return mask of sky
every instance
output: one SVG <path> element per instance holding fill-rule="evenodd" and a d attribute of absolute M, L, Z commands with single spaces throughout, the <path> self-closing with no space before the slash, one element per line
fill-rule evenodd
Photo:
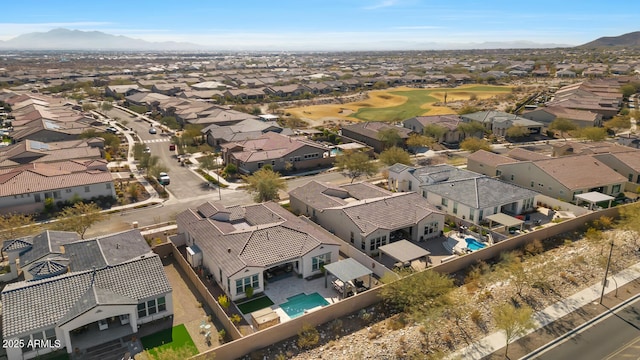
<path fill-rule="evenodd" d="M 579 45 L 603 36 L 615 36 L 639 30 L 640 7 L 635 0 L 557 0 L 513 1 L 493 0 L 279 0 L 270 1 L 238 0 L 116 0 L 106 1 L 82 0 L 21 0 L 3 2 L 0 26 L 0 40 L 7 40 L 22 34 L 34 32 L 45 32 L 55 28 L 102 32 L 156 42 L 167 41 L 189 42 L 220 50 L 409 50 L 465 48 L 470 43 L 527 41 L 546 44 Z"/>

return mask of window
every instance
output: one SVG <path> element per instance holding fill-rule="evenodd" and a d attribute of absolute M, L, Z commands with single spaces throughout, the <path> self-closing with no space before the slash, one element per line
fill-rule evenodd
<path fill-rule="evenodd" d="M 72 191 L 72 189 L 65 189 L 65 193 L 71 193 Z"/>
<path fill-rule="evenodd" d="M 629 174 L 628 176 L 628 180 L 630 183 L 633 179 L 633 174 Z"/>
<path fill-rule="evenodd" d="M 498 207 L 496 207 L 498 206 L 494 207 L 494 209 L 493 213 L 496 214 L 498 213 Z"/>
<path fill-rule="evenodd" d="M 154 314 L 157 312 L 156 303 L 155 299 L 154 299 L 147 301 L 147 311 L 149 315 Z"/>
<path fill-rule="evenodd" d="M 111 189 L 111 184 L 109 183 L 106 184 L 106 189 Z M 69 191 L 70 193 L 70 189 L 68 189 Z"/>
<path fill-rule="evenodd" d="M 248 287 L 252 287 L 254 289 L 258 289 L 259 287 L 259 278 L 258 274 L 253 274 L 253 275 L 245 277 L 241 279 L 236 279 L 236 294 L 244 293 Z"/>
<path fill-rule="evenodd" d="M 617 185 L 613 185 L 612 190 L 612 194 L 616 194 L 620 193 L 620 191 L 621 185 L 619 184 L 615 184 Z"/>
<path fill-rule="evenodd" d="M 30 334 L 29 336 L 21 337 L 20 339 L 20 343 L 22 346 L 22 350 L 23 354 L 25 352 L 31 351 L 34 349 L 28 345 L 30 345 L 30 338 L 31 340 Z"/>
<path fill-rule="evenodd" d="M 441 205 L 446 206 L 448 206 L 448 199 L 444 198 L 442 198 L 441 201 Z"/>
<path fill-rule="evenodd" d="M 470 209 L 470 214 L 469 214 L 470 216 L 469 217 L 471 221 L 474 221 L 475 209 L 471 208 Z"/>
<path fill-rule="evenodd" d="M 84 189 L 85 192 L 90 192 L 90 186 L 85 186 Z"/>
<path fill-rule="evenodd" d="M 61 197 L 61 192 L 59 191 L 54 191 L 53 194 L 54 199 L 60 199 Z"/>
<path fill-rule="evenodd" d="M 458 210 L 458 206 L 457 202 L 454 202 L 453 207 L 453 213 L 456 214 L 457 214 Z"/>
<path fill-rule="evenodd" d="M 322 266 L 331 262 L 331 253 L 324 253 L 326 254 L 319 255 L 312 258 L 312 271 L 316 271 L 321 269 Z"/>
<path fill-rule="evenodd" d="M 272 160 L 271 163 L 272 166 L 275 166 L 275 160 Z"/>
<path fill-rule="evenodd" d="M 438 223 L 436 222 L 431 222 L 433 223 L 426 224 L 424 228 L 424 236 L 432 234 L 437 231 L 438 227 Z"/>
<path fill-rule="evenodd" d="M 511 181 L 515 180 L 514 179 L 514 177 L 513 173 L 510 177 Z"/>
<path fill-rule="evenodd" d="M 496 176 L 501 176 L 502 172 L 501 170 L 496 170 Z"/>
<path fill-rule="evenodd" d="M 483 209 L 481 209 L 479 210 L 478 221 L 481 221 L 483 218 Z"/>
<path fill-rule="evenodd" d="M 262 162 L 258 162 L 257 166 L 258 166 L 259 169 L 263 167 L 264 165 L 264 163 Z"/>
<path fill-rule="evenodd" d="M 57 338 L 56 336 L 55 329 L 52 328 L 50 329 L 45 330 L 45 338 L 51 342 L 49 343 L 54 343 Z"/>
<path fill-rule="evenodd" d="M 354 241 L 354 233 L 352 232 L 350 232 L 350 241 L 353 245 Z"/>
<path fill-rule="evenodd" d="M 363 250 L 364 251 L 366 247 L 366 239 L 361 239 L 361 250 Z"/>
<path fill-rule="evenodd" d="M 148 301 L 140 303 L 137 306 L 138 314 L 138 318 L 141 318 L 155 314 L 162 311 L 166 311 L 166 301 L 165 297 L 160 297 L 160 298 L 148 300 Z"/>
<path fill-rule="evenodd" d="M 531 181 L 530 186 L 533 187 L 534 187 L 535 183 L 534 181 Z"/>
<path fill-rule="evenodd" d="M 412 183 L 410 180 L 408 183 L 408 191 L 412 191 Z"/>
<path fill-rule="evenodd" d="M 376 250 L 378 248 L 386 244 L 387 236 L 385 235 L 381 237 L 377 237 L 371 240 L 370 247 L 370 251 Z"/>
<path fill-rule="evenodd" d="M 41 195 L 39 194 L 34 194 L 34 199 L 36 203 L 40 203 L 42 201 L 41 199 Z"/>

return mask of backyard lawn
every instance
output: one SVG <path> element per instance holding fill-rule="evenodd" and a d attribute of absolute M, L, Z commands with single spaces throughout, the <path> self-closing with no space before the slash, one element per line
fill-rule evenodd
<path fill-rule="evenodd" d="M 169 329 L 167 329 L 140 339 L 144 349 L 157 360 L 162 360 L 158 355 L 165 351 L 173 351 L 181 354 L 188 353 L 192 355 L 198 354 L 198 351 L 185 326 L 182 324 Z"/>
<path fill-rule="evenodd" d="M 239 304 L 237 304 L 238 309 L 244 314 L 247 314 L 270 306 L 274 304 L 270 298 L 266 296 L 262 296 L 253 300 Z"/>

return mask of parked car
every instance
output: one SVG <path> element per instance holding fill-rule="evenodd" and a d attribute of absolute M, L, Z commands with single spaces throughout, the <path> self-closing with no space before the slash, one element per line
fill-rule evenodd
<path fill-rule="evenodd" d="M 107 127 L 106 130 L 106 132 L 114 134 L 117 134 L 118 132 L 117 128 L 113 127 Z"/>
<path fill-rule="evenodd" d="M 157 132 L 156 128 L 152 127 L 149 129 L 149 133 L 152 134 L 157 134 Z"/>
<path fill-rule="evenodd" d="M 161 172 L 158 177 L 158 180 L 161 185 L 169 185 L 170 183 L 170 179 L 169 175 L 165 172 Z"/>
<path fill-rule="evenodd" d="M 151 151 L 150 147 L 146 147 L 144 150 L 144 153 L 150 153 Z"/>
<path fill-rule="evenodd" d="M 169 150 L 171 151 L 175 151 L 176 149 L 176 145 L 174 144 L 170 144 L 169 146 Z"/>

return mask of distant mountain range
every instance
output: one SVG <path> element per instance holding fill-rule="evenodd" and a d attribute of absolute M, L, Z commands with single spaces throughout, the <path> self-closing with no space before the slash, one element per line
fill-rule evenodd
<path fill-rule="evenodd" d="M 613 37 L 602 37 L 588 43 L 579 46 L 579 48 L 584 48 L 588 49 L 591 48 L 614 47 L 640 47 L 640 31 L 637 31 Z"/>
<path fill-rule="evenodd" d="M 113 35 L 98 31 L 84 31 L 59 28 L 45 32 L 37 32 L 20 35 L 12 39 L 0 42 L 0 50 L 83 50 L 106 51 L 196 51 L 219 50 L 251 50 L 249 49 L 221 49 L 212 44 L 207 46 L 184 42 L 153 42 L 122 36 Z M 572 45 L 548 43 L 544 44 L 527 41 L 493 42 L 476 43 L 398 42 L 378 42 L 373 41 L 369 44 L 355 43 L 350 46 L 346 44 L 341 45 L 355 51 L 376 49 L 383 50 L 467 50 L 476 49 L 481 50 L 496 49 L 572 47 Z M 578 48 L 619 47 L 640 47 L 640 31 L 613 37 L 603 37 L 583 45 Z M 276 49 L 267 45 L 265 49 L 255 49 L 253 50 L 320 51 L 329 49 Z"/>
<path fill-rule="evenodd" d="M 174 50 L 178 51 L 203 50 L 204 47 L 194 44 L 182 42 L 149 42 L 144 40 L 136 39 L 124 36 L 118 36 L 96 31 L 84 31 L 59 28 L 51 30 L 47 32 L 37 32 L 20 35 L 12 39 L 4 41 L 0 41 L 0 49 L 13 50 L 140 50 L 144 51 L 151 50 L 163 50 L 167 51 Z"/>

